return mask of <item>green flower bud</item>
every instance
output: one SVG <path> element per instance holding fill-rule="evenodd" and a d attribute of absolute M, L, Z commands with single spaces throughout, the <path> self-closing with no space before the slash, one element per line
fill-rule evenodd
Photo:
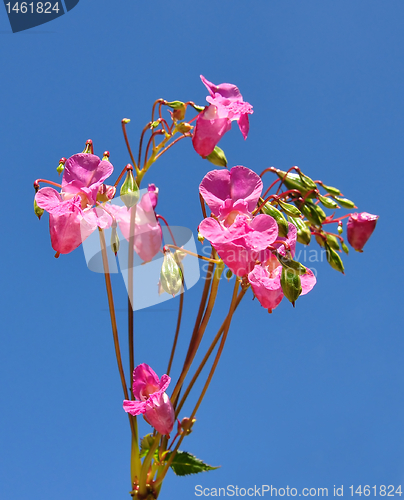
<path fill-rule="evenodd" d="M 311 189 L 317 189 L 317 185 L 308 177 L 303 174 L 299 175 L 291 172 L 287 173 L 287 175 L 285 171 L 277 170 L 276 172 L 278 176 L 283 182 L 285 186 L 289 189 L 295 189 L 301 192 L 303 196 L 307 194 Z M 313 199 L 315 197 L 315 193 L 311 193 L 308 197 Z"/>
<path fill-rule="evenodd" d="M 194 127 L 187 122 L 182 122 L 177 125 L 177 130 L 182 133 L 184 134 L 190 132 L 192 129 Z"/>
<path fill-rule="evenodd" d="M 112 226 L 111 237 L 111 247 L 115 255 L 116 256 L 119 250 L 120 245 L 120 241 L 117 232 L 116 225 L 114 226 Z"/>
<path fill-rule="evenodd" d="M 341 193 L 339 189 L 329 186 L 327 186 L 323 184 L 320 185 L 329 193 L 329 194 L 339 196 L 337 195 L 341 195 Z"/>
<path fill-rule="evenodd" d="M 163 289 L 165 291 L 171 295 L 175 296 L 181 289 L 182 285 L 182 273 L 180 268 L 176 260 L 170 250 L 165 250 L 163 262 L 160 275 L 160 282 Z"/>
<path fill-rule="evenodd" d="M 220 147 L 216 146 L 215 146 L 214 150 L 205 158 L 208 160 L 216 166 L 227 167 L 227 159 L 224 152 Z"/>
<path fill-rule="evenodd" d="M 299 217 L 301 214 L 300 210 L 296 207 L 295 206 L 288 203 L 286 203 L 280 200 L 278 200 L 278 202 L 283 211 L 288 215 L 292 217 Z"/>
<path fill-rule="evenodd" d="M 132 170 L 128 170 L 126 176 L 125 180 L 121 187 L 120 194 L 121 198 L 125 205 L 128 209 L 132 207 L 138 203 L 140 195 L 138 186 L 137 185 Z"/>
<path fill-rule="evenodd" d="M 335 209 L 339 208 L 338 204 L 332 199 L 328 197 L 323 196 L 319 194 L 317 196 L 319 200 L 326 208 Z"/>
<path fill-rule="evenodd" d="M 338 234 L 342 234 L 343 232 L 343 226 L 341 220 L 338 224 L 338 229 L 337 227 Z"/>
<path fill-rule="evenodd" d="M 168 102 L 165 104 L 173 109 L 181 109 L 185 107 L 185 106 L 184 102 L 180 101 L 171 101 L 173 102 Z"/>
<path fill-rule="evenodd" d="M 348 199 L 339 197 L 338 196 L 334 196 L 334 198 L 342 207 L 350 209 L 353 208 L 357 208 L 354 202 Z"/>
<path fill-rule="evenodd" d="M 44 212 L 44 209 L 43 209 L 38 206 L 36 201 L 34 197 L 34 209 L 35 215 L 38 217 L 39 221 Z"/>
<path fill-rule="evenodd" d="M 288 233 L 288 224 L 283 215 L 279 210 L 269 203 L 266 203 L 261 209 L 262 212 L 274 218 L 277 223 L 278 227 L 278 232 L 280 237 L 286 237 Z"/>
<path fill-rule="evenodd" d="M 229 281 L 233 275 L 233 273 L 229 268 L 226 272 L 226 277 L 228 280 Z"/>
<path fill-rule="evenodd" d="M 326 251 L 326 255 L 328 263 L 330 264 L 332 268 L 344 274 L 344 266 L 342 260 L 337 252 L 326 243 L 325 245 Z"/>
<path fill-rule="evenodd" d="M 151 434 L 146 434 L 142 439 L 140 445 L 140 456 L 141 458 L 147 455 L 147 454 L 154 442 L 155 437 Z"/>
<path fill-rule="evenodd" d="M 288 216 L 288 221 L 293 224 L 294 224 L 297 229 L 297 241 L 305 245 L 309 245 L 311 240 L 311 232 L 310 230 L 305 223 L 301 218 L 295 218 Z"/>
<path fill-rule="evenodd" d="M 63 157 L 59 160 L 59 164 L 57 168 L 58 169 L 56 169 L 59 175 L 63 172 L 65 163 L 66 163 L 67 159 Z"/>
<path fill-rule="evenodd" d="M 342 241 L 340 242 L 342 250 L 347 254 L 349 254 L 349 249 L 347 245 L 346 245 L 344 241 Z"/>
<path fill-rule="evenodd" d="M 300 276 L 295 272 L 284 267 L 282 269 L 280 284 L 281 283 L 282 290 L 286 298 L 294 305 L 296 301 L 300 295 L 302 291 Z"/>
<path fill-rule="evenodd" d="M 201 112 L 205 109 L 205 106 L 196 105 L 195 103 L 189 103 L 196 111 Z"/>

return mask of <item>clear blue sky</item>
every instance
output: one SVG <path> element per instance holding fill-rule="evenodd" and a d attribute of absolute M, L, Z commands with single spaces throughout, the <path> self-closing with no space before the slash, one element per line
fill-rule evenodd
<path fill-rule="evenodd" d="M 0 16 L 1 118 L 0 127 L 3 210 L 0 377 L 2 390 L 0 413 L 0 498 L 6 500 L 105 500 L 129 498 L 129 433 L 114 355 L 103 277 L 87 270 L 81 249 L 55 260 L 50 245 L 46 214 L 39 223 L 32 212 L 34 178 L 56 178 L 57 161 L 81 150 L 86 139 L 92 138 L 98 155 L 108 148 L 117 172 L 129 161 L 121 132 L 120 119 L 130 117 L 129 133 L 135 143 L 150 114 L 151 103 L 157 98 L 189 100 L 204 104 L 206 92 L 198 77 L 201 73 L 214 82 L 237 83 L 245 99 L 254 106 L 249 137 L 245 143 L 235 125 L 222 141 L 230 166 L 242 164 L 258 172 L 271 165 L 285 169 L 297 164 L 311 177 L 337 186 L 364 211 L 381 215 L 378 225 L 363 254 L 352 252 L 345 260 L 346 276 L 331 270 L 326 262 L 316 264 L 318 283 L 310 294 L 300 299 L 295 310 L 285 300 L 271 316 L 248 294 L 238 312 L 221 362 L 198 417 L 197 426 L 182 447 L 214 465 L 223 465 L 219 470 L 185 478 L 168 477 L 161 493 L 162 500 L 193 499 L 196 484 L 211 487 L 270 485 L 278 487 L 329 487 L 344 485 L 346 496 L 350 485 L 398 485 L 404 483 L 404 345 L 402 305 L 402 215 L 404 83 L 403 1 L 336 0 L 176 1 L 81 1 L 70 13 L 32 30 L 12 35 L 4 9 Z M 145 178 L 160 187 L 159 212 L 173 224 L 195 229 L 201 220 L 197 186 L 209 167 L 185 142 L 162 158 Z M 150 363 L 158 374 L 164 373 L 173 335 L 178 299 L 136 313 L 136 361 Z M 181 334 L 183 340 L 189 335 L 201 289 L 200 283 L 184 296 L 187 310 Z M 125 292 L 121 276 L 114 276 L 119 326 L 125 339 Z M 223 284 L 223 296 L 213 317 L 213 326 L 221 323 L 232 289 Z"/>

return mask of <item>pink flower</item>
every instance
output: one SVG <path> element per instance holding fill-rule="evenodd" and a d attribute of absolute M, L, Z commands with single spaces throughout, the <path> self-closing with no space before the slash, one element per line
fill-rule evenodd
<path fill-rule="evenodd" d="M 234 85 L 225 83 L 219 85 L 215 85 L 207 80 L 201 74 L 201 79 L 211 95 L 206 98 L 210 105 L 203 110 L 198 116 L 193 136 L 193 145 L 198 154 L 204 157 L 208 156 L 214 149 L 222 137 L 231 127 L 231 121 L 237 121 L 244 138 L 246 140 L 249 129 L 249 124 L 248 115 L 253 113 L 251 105 L 243 100 L 242 96 L 238 88 Z"/>
<path fill-rule="evenodd" d="M 137 401 L 124 400 L 123 406 L 124 410 L 134 416 L 142 414 L 147 422 L 157 430 L 161 435 L 169 435 L 173 428 L 175 420 L 174 410 L 170 400 L 165 391 L 170 383 L 171 379 L 168 375 L 163 375 L 160 380 L 154 371 L 147 364 L 143 363 L 135 368 L 133 375 L 133 382 L 132 391 Z"/>
<path fill-rule="evenodd" d="M 154 210 L 157 204 L 158 193 L 158 189 L 154 184 L 150 184 L 148 188 L 148 192 L 144 194 L 140 202 L 129 210 L 125 206 L 121 207 L 114 205 L 107 206 L 107 208 L 115 218 L 125 239 L 129 241 L 131 211 L 136 209 L 134 239 L 134 248 L 139 257 L 146 262 L 151 261 L 155 255 L 159 252 L 162 244 L 162 230 L 156 218 Z"/>
<path fill-rule="evenodd" d="M 263 307 L 270 312 L 279 305 L 284 296 L 280 282 L 282 267 L 275 256 L 271 255 L 266 262 L 255 266 L 253 270 L 248 274 L 248 279 L 255 295 Z M 316 278 L 309 268 L 306 274 L 300 276 L 302 289 L 301 295 L 307 294 L 314 286 L 316 282 Z M 289 246 L 292 257 L 295 252 L 297 233 L 296 227 L 293 224 L 289 223 L 289 229 L 287 238 L 279 238 L 279 240 L 285 240 Z M 278 243 L 274 246 L 279 246 L 278 252 L 285 255 L 285 250 L 283 245 Z"/>
<path fill-rule="evenodd" d="M 257 261 L 263 261 L 268 259 L 270 252 L 267 248 L 276 240 L 278 233 L 278 228 L 277 224 L 273 218 L 264 214 L 260 214 L 251 221 L 244 215 L 237 215 L 235 220 L 232 225 L 227 228 L 212 217 L 208 217 L 201 222 L 199 226 L 199 231 L 205 238 L 209 240 L 221 258 L 236 276 L 244 276 L 252 270 Z"/>
<path fill-rule="evenodd" d="M 215 170 L 211 171 L 203 178 L 199 189 L 200 193 L 211 210 L 212 214 L 226 226 L 232 225 L 237 215 L 245 215 L 252 219 L 252 212 L 256 206 L 262 191 L 263 184 L 260 177 L 254 171 L 242 166 L 235 166 L 230 171 L 226 170 Z"/>
<path fill-rule="evenodd" d="M 62 184 L 62 189 L 60 195 L 55 189 L 48 187 L 43 188 L 38 191 L 35 198 L 39 207 L 47 211 L 50 215 L 49 221 L 50 225 L 51 244 L 54 250 L 62 254 L 69 253 L 79 246 L 97 227 L 104 228 L 109 227 L 112 221 L 111 217 L 101 209 L 92 209 L 104 180 L 113 172 L 113 165 L 107 161 L 102 161 L 96 155 L 81 153 L 71 157 L 66 161 Z"/>
<path fill-rule="evenodd" d="M 372 234 L 376 226 L 377 221 L 379 216 L 364 212 L 362 213 L 354 213 L 350 215 L 347 225 L 347 235 L 348 241 L 353 248 L 357 251 L 362 252 L 364 246 Z"/>

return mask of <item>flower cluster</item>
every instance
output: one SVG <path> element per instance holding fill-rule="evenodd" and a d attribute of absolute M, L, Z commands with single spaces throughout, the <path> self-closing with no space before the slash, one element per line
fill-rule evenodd
<path fill-rule="evenodd" d="M 278 237 L 278 226 L 274 218 L 265 214 L 253 215 L 263 188 L 262 180 L 255 172 L 243 166 L 237 166 L 229 170 L 215 170 L 208 173 L 200 183 L 200 193 L 213 214 L 201 222 L 198 229 L 202 236 L 209 240 L 221 258 L 234 274 L 245 279 L 251 286 L 262 306 L 271 311 L 279 304 L 284 295 L 281 284 L 282 265 L 273 253 L 294 257 L 297 235 L 296 227 L 290 223 L 287 237 Z M 302 288 L 301 295 L 309 292 L 316 283 L 316 278 L 308 268 L 300 278 Z"/>
<path fill-rule="evenodd" d="M 104 184 L 114 170 L 106 151 L 102 159 L 93 154 L 92 141 L 88 141 L 83 152 L 61 160 L 57 172 L 63 175 L 61 184 L 39 179 L 34 184 L 36 192 L 34 204 L 35 213 L 40 218 L 45 210 L 49 213 L 51 243 L 57 255 L 71 253 L 98 227 L 115 351 L 124 395 L 123 409 L 134 417 L 129 418 L 133 438 L 137 438 L 136 416 L 142 416 L 155 430 L 142 439 L 140 449 L 134 439 L 131 449 L 131 496 L 138 499 L 157 498 L 163 481 L 170 466 L 179 476 L 214 469 L 178 447 L 191 431 L 199 406 L 206 393 L 224 347 L 233 316 L 243 295 L 250 289 L 263 307 L 271 313 L 285 297 L 294 305 L 297 299 L 311 291 L 316 283 L 315 274 L 295 259 L 297 242 L 307 245 L 315 239 L 325 253 L 329 264 L 338 271 L 345 272 L 341 254 L 349 251 L 343 237 L 343 219 L 347 218 L 347 242 L 360 253 L 375 229 L 379 217 L 365 212 L 336 216 L 336 210 L 340 208 L 356 209 L 355 203 L 343 197 L 339 189 L 312 180 L 297 167 L 284 171 L 271 167 L 265 169 L 260 176 L 250 169 L 240 165 L 230 169 L 212 170 L 205 175 L 199 187 L 204 218 L 199 225 L 199 240 L 207 239 L 213 248 L 211 258 L 199 255 L 177 245 L 165 217 L 156 213 L 159 191 L 155 184 L 150 184 L 141 198 L 140 183 L 154 162 L 180 140 L 191 139 L 195 152 L 217 166 L 227 167 L 226 155 L 217 145 L 235 120 L 245 140 L 249 131 L 249 115 L 253 113 L 251 105 L 245 101 L 236 85 L 225 83 L 217 85 L 200 76 L 209 93 L 206 106 L 199 106 L 192 102 L 158 100 L 153 104 L 151 121 L 144 127 L 140 137 L 138 160 L 134 159 L 125 128 L 130 119 L 122 119 L 122 129 L 132 163 L 125 166 L 113 185 Z M 134 320 L 132 304 L 134 252 L 145 262 L 152 261 L 160 252 L 163 256 L 158 289 L 174 296 L 184 290 L 186 275 L 182 263 L 184 256 L 189 254 L 209 262 L 209 268 L 215 271 L 207 276 L 194 329 L 188 340 L 188 349 L 170 399 L 167 392 L 171 379 L 169 375 L 179 353 L 177 344 L 183 313 L 183 294 L 180 298 L 177 325 L 166 374 L 159 378 L 149 365 L 144 363 L 135 367 Z M 128 251 L 126 268 L 129 298 L 128 308 L 129 370 L 133 377 L 131 400 L 122 361 L 104 230 L 111 227 L 111 247 L 116 255 L 119 250 L 118 226 L 124 238 L 134 247 Z M 227 315 L 203 358 L 196 356 L 212 314 L 224 265 L 228 266 L 227 276 L 235 275 L 233 295 Z M 209 374 L 194 408 L 172 433 L 176 416 L 180 414 L 191 391 L 213 352 L 215 357 Z M 270 171 L 278 177 L 263 194 L 263 175 Z M 167 225 L 173 244 L 164 243 L 160 219 Z M 120 189 L 121 204 L 113 202 L 117 187 L 126 174 Z M 199 113 L 189 121 L 185 121 L 187 108 Z M 199 357 L 200 363 L 190 381 L 188 375 Z M 166 120 L 162 114 L 163 106 L 167 106 L 171 117 Z M 58 188 L 44 187 L 40 189 L 40 184 L 45 182 Z M 159 276 L 155 274 L 149 277 L 157 283 Z M 206 215 L 205 203 L 210 208 L 210 216 Z M 321 206 L 333 211 L 328 216 Z M 145 133 L 150 133 L 149 141 L 144 141 Z M 337 233 L 329 231 L 328 227 L 336 227 Z M 277 183 L 277 192 L 269 194 Z"/>

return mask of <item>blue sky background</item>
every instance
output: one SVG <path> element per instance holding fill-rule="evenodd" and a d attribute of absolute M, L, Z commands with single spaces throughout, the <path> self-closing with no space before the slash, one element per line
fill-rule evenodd
<path fill-rule="evenodd" d="M 254 108 L 249 136 L 245 143 L 235 124 L 221 143 L 231 165 L 243 164 L 258 172 L 271 165 L 285 169 L 297 164 L 311 177 L 339 187 L 361 210 L 381 215 L 376 231 L 362 255 L 353 251 L 345 260 L 346 276 L 333 271 L 326 262 L 315 263 L 319 282 L 309 295 L 300 299 L 295 310 L 285 300 L 270 316 L 248 293 L 237 314 L 218 370 L 199 413 L 195 431 L 181 447 L 221 469 L 181 479 L 170 474 L 163 487 L 161 499 L 194 499 L 194 486 L 213 487 L 266 485 L 308 488 L 343 486 L 347 496 L 351 485 L 396 485 L 404 483 L 404 349 L 402 307 L 402 231 L 404 35 L 402 1 L 337 0 L 175 1 L 82 1 L 69 13 L 50 23 L 13 35 L 4 9 L 0 15 L 1 115 L 0 128 L 3 207 L 0 380 L 2 391 L 0 414 L 0 499 L 76 500 L 129 498 L 129 432 L 114 354 L 103 277 L 87 270 L 81 249 L 55 260 L 51 248 L 46 214 L 39 223 L 32 211 L 33 179 L 41 177 L 57 180 L 56 168 L 59 158 L 82 150 L 85 140 L 92 137 L 98 155 L 108 148 L 117 173 L 129 160 L 119 124 L 123 117 L 131 118 L 129 132 L 134 148 L 156 98 L 205 101 L 206 91 L 198 78 L 201 73 L 214 83 L 234 82 Z M 190 142 L 185 141 L 161 158 L 145 179 L 160 186 L 159 212 L 173 224 L 195 229 L 201 219 L 197 187 L 210 165 L 195 154 Z M 165 373 L 179 298 L 136 313 L 136 363 L 148 362 L 159 375 Z M 186 312 L 181 334 L 182 346 L 189 335 L 201 291 L 201 282 L 185 295 Z M 125 288 L 118 274 L 113 279 L 118 320 L 126 358 Z M 214 336 L 228 306 L 233 284 L 224 283 L 207 338 Z M 148 425 L 141 423 L 141 432 L 148 432 Z"/>

